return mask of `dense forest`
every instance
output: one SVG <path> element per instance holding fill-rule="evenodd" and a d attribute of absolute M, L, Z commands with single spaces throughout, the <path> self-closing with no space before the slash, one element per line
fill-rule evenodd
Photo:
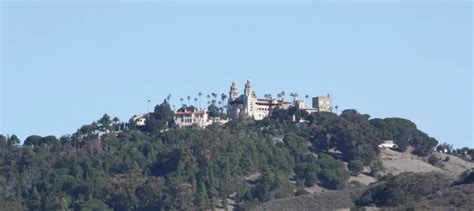
<path fill-rule="evenodd" d="M 376 175 L 383 167 L 378 159 L 379 150 L 378 145 L 385 140 L 395 140 L 401 151 L 412 145 L 414 154 L 426 156 L 438 145 L 438 141 L 419 130 L 413 122 L 400 118 L 372 119 L 366 114 L 361 114 L 354 110 L 344 110 L 340 115 L 325 112 L 308 114 L 295 108 L 275 111 L 267 118 L 261 121 L 246 119 L 233 120 L 224 125 L 212 125 L 206 128 L 175 128 L 173 121 L 173 111 L 166 101 L 155 107 L 143 128 L 129 123 L 122 123 L 116 118 L 111 119 L 107 114 L 89 125 L 84 125 L 73 134 L 60 137 L 48 136 L 28 136 L 21 146 L 17 136 L 0 136 L 0 203 L 7 210 L 202 210 L 227 207 L 230 199 L 235 202 L 236 209 L 245 209 L 273 199 L 306 194 L 305 188 L 316 184 L 329 189 L 349 189 L 348 176 L 360 174 L 364 165 L 370 167 L 372 175 Z M 363 205 L 375 198 L 367 194 L 359 203 Z M 349 163 L 347 169 L 343 162 Z"/>

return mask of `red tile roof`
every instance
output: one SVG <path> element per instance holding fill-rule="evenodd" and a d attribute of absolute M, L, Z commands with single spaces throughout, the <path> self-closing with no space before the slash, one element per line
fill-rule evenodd
<path fill-rule="evenodd" d="M 189 114 L 202 115 L 206 112 L 195 112 L 187 111 L 185 112 L 175 112 L 176 115 Z"/>

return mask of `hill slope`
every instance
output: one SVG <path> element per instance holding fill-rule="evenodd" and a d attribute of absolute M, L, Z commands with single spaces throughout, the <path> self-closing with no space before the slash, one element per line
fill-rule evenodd
<path fill-rule="evenodd" d="M 257 211 L 270 210 L 330 210 L 348 208 L 354 206 L 354 200 L 358 198 L 363 191 L 363 189 L 357 189 L 353 190 L 329 191 L 295 197 L 272 200 L 272 201 L 265 203 L 251 210 Z"/>
<path fill-rule="evenodd" d="M 380 158 L 385 168 L 383 174 L 397 175 L 404 172 L 416 172 L 414 173 L 433 172 L 440 173 L 456 178 L 460 176 L 463 172 L 469 169 L 474 168 L 474 162 L 469 162 L 455 156 L 450 156 L 442 153 L 434 152 L 430 155 L 436 156 L 440 161 L 442 163 L 442 167 L 433 166 L 427 162 L 429 156 L 423 157 L 417 156 L 412 154 L 408 151 L 404 152 L 399 152 L 389 149 L 383 149 L 380 154 Z M 451 157 L 448 161 L 444 161 L 447 156 Z"/>
<path fill-rule="evenodd" d="M 0 204 L 8 204 L 7 210 L 62 210 L 66 209 L 119 210 L 204 210 L 218 207 L 224 209 L 234 206 L 238 208 L 247 208 L 253 205 L 270 201 L 270 208 L 282 207 L 292 209 L 290 201 L 295 201 L 295 207 L 303 209 L 316 206 L 329 209 L 350 206 L 359 192 L 347 188 L 356 187 L 359 183 L 348 184 L 351 179 L 368 185 L 375 179 L 366 175 L 380 174 L 380 158 L 378 146 L 383 140 L 394 139 L 400 147 L 414 147 L 413 153 L 422 156 L 428 156 L 438 142 L 421 131 L 411 121 L 398 118 L 380 119 L 370 119 L 369 115 L 361 114 L 354 110 L 345 110 L 339 115 L 327 112 L 308 113 L 294 108 L 273 111 L 271 116 L 260 121 L 244 118 L 231 121 L 224 125 L 212 125 L 205 128 L 190 127 L 177 129 L 173 123 L 173 111 L 165 101 L 156 107 L 144 126 L 130 124 L 125 127 L 117 122 L 112 124 L 107 115 L 89 125 L 82 126 L 76 133 L 58 138 L 51 136 L 29 136 L 21 147 L 15 138 L 0 136 Z M 434 168 L 425 163 L 416 163 L 405 165 L 408 161 L 423 162 L 412 157 L 406 158 L 395 153 L 382 159 L 389 168 L 388 173 L 399 173 L 409 170 L 427 171 Z M 307 190 L 321 193 L 289 199 L 280 199 L 305 194 Z M 370 166 L 371 171 L 356 177 L 365 167 Z M 465 168 L 446 166 L 448 170 Z M 412 168 L 423 164 L 423 168 Z"/>
<path fill-rule="evenodd" d="M 399 152 L 389 149 L 383 149 L 380 154 L 380 158 L 386 168 L 381 175 L 398 175 L 406 173 L 414 173 L 422 175 L 427 179 L 432 180 L 431 184 L 436 184 L 441 188 L 416 202 L 416 208 L 425 210 L 438 209 L 443 210 L 455 208 L 465 209 L 474 208 L 474 188 L 473 184 L 465 184 L 450 186 L 448 185 L 457 180 L 461 174 L 467 170 L 474 168 L 474 163 L 466 161 L 452 155 L 448 161 L 443 161 L 443 167 L 436 167 L 426 162 L 427 157 L 422 157 L 414 155 L 409 152 Z M 361 181 L 362 184 L 372 184 L 371 186 L 358 188 L 354 190 L 342 190 L 319 192 L 313 194 L 269 201 L 255 208 L 255 210 L 324 210 L 345 209 L 350 208 L 355 206 L 354 202 L 368 187 L 375 187 L 385 182 L 379 182 L 373 177 L 362 174 L 356 177 L 352 176 L 349 181 Z M 431 154 L 438 157 L 442 160 L 448 155 L 435 152 Z M 408 205 L 404 205 L 399 208 L 404 209 Z M 362 181 L 370 181 L 366 183 Z"/>

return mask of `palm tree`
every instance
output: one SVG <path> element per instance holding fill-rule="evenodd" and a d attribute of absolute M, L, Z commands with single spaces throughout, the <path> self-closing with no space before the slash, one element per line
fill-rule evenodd
<path fill-rule="evenodd" d="M 335 107 L 336 113 L 337 115 L 337 111 L 339 107 L 337 105 Z"/>
<path fill-rule="evenodd" d="M 224 102 L 226 102 L 224 101 L 228 98 L 227 97 L 223 92 L 221 95 L 221 101 Z"/>
<path fill-rule="evenodd" d="M 184 104 L 183 103 L 184 99 L 182 98 L 179 99 L 181 102 L 182 107 L 184 107 Z"/>
<path fill-rule="evenodd" d="M 195 105 L 197 103 L 198 99 L 199 98 L 194 98 Z"/>
<path fill-rule="evenodd" d="M 283 101 L 286 94 L 285 91 L 283 91 L 279 94 L 281 94 L 282 101 Z"/>
<path fill-rule="evenodd" d="M 294 92 L 296 93 L 293 93 L 293 101 L 296 102 L 297 101 L 299 96 L 298 93 Z"/>
<path fill-rule="evenodd" d="M 199 99 L 199 107 L 202 108 L 201 104 L 201 100 L 202 92 L 200 92 L 198 93 Z"/>
<path fill-rule="evenodd" d="M 166 97 L 167 102 L 169 102 L 172 96 L 171 94 L 168 94 L 167 99 Z"/>
<path fill-rule="evenodd" d="M 150 104 L 151 100 L 149 98 L 147 101 L 147 111 L 149 114 L 150 110 Z"/>
<path fill-rule="evenodd" d="M 307 103 L 308 101 L 309 95 L 307 94 L 305 95 L 306 101 Z"/>
<path fill-rule="evenodd" d="M 190 100 L 191 100 L 191 96 L 187 96 L 188 104 L 189 105 L 191 105 Z"/>
<path fill-rule="evenodd" d="M 225 102 L 228 97 L 226 94 L 222 93 L 221 95 L 221 99 L 222 105 L 223 105 L 227 104 Z M 221 106 L 222 111 L 220 112 L 223 113 L 224 111 L 223 106 Z"/>

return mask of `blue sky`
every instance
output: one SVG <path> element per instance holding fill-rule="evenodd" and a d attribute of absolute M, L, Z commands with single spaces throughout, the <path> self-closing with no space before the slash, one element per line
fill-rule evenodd
<path fill-rule="evenodd" d="M 132 114 L 147 112 L 147 98 L 154 104 L 159 103 L 170 93 L 175 101 L 181 97 L 196 96 L 198 92 L 226 92 L 234 79 L 242 92 L 245 80 L 252 80 L 258 96 L 268 93 L 274 94 L 283 90 L 311 96 L 331 94 L 335 103 L 342 109 L 355 108 L 374 117 L 403 117 L 414 121 L 418 127 L 441 142 L 453 143 L 457 147 L 466 146 L 473 147 L 472 74 L 472 3 L 468 1 L 384 1 L 380 4 L 373 1 L 338 1 L 334 3 L 312 1 L 230 1 L 226 2 L 208 1 L 197 3 L 190 1 L 177 2 L 171 1 L 100 1 L 40 2 L 32 1 L 2 1 L 1 6 L 1 74 L 0 133 L 17 134 L 22 139 L 32 134 L 57 136 L 73 132 L 82 125 L 92 122 L 105 113 L 127 121 Z"/>

